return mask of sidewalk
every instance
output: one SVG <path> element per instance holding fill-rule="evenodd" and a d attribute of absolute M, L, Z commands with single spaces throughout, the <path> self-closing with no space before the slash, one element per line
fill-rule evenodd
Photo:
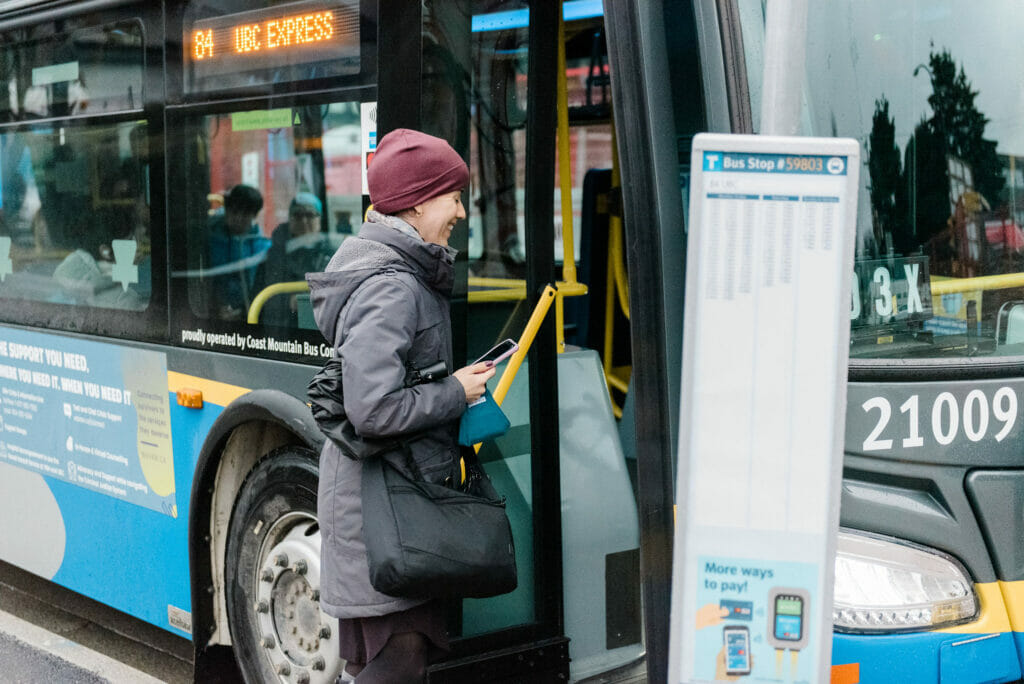
<path fill-rule="evenodd" d="M 38 682 L 59 682 L 71 684 L 162 684 L 161 680 L 30 623 L 4 611 L 0 611 L 0 662 L 2 666 L 0 680 L 12 684 L 34 684 Z"/>

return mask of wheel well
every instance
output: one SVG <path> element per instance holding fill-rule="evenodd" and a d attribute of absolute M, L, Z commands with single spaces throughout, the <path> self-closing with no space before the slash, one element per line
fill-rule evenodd
<path fill-rule="evenodd" d="M 215 630 L 210 636 L 209 643 L 231 645 L 231 640 L 228 628 L 224 588 L 224 565 L 228 528 L 237 495 L 246 476 L 262 458 L 276 448 L 292 444 L 303 445 L 302 441 L 279 425 L 263 422 L 250 422 L 239 426 L 231 432 L 221 453 L 214 482 L 214 492 L 211 504 L 209 556 L 216 599 L 214 605 Z"/>
<path fill-rule="evenodd" d="M 202 663 L 209 647 L 231 644 L 224 593 L 224 563 L 228 528 L 236 497 L 245 478 L 259 460 L 277 448 L 288 445 L 306 447 L 318 453 L 325 439 L 317 428 L 307 405 L 294 397 L 275 390 L 256 390 L 241 397 L 225 409 L 212 426 L 200 452 L 192 489 L 189 526 L 192 597 L 192 627 L 197 677 L 204 669 Z"/>

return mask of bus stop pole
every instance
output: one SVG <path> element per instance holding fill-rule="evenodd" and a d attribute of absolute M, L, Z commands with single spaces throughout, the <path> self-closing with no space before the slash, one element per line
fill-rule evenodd
<path fill-rule="evenodd" d="M 766 3 L 766 26 L 762 100 L 759 133 L 765 135 L 793 136 L 799 134 L 802 99 L 801 95 L 805 72 L 805 64 L 808 0 L 773 0 Z"/>

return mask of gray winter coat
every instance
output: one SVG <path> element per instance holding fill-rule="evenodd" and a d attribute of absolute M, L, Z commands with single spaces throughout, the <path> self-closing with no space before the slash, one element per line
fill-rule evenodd
<path fill-rule="evenodd" d="M 458 476 L 458 420 L 466 406 L 464 388 L 454 377 L 410 387 L 404 386 L 410 370 L 445 360 L 450 373 L 453 368 L 449 299 L 453 281 L 453 250 L 423 241 L 411 226 L 397 218 L 371 213 L 358 236 L 344 241 L 323 273 L 307 274 L 314 314 L 318 327 L 341 358 L 345 409 L 356 431 L 363 437 L 385 438 L 415 433 L 416 438 L 409 442 L 413 457 L 425 479 L 438 483 Z M 320 456 L 318 511 L 321 534 L 321 606 L 328 614 L 342 618 L 377 616 L 408 609 L 424 601 L 392 597 L 375 591 L 370 584 L 365 546 L 362 537 L 361 462 L 345 457 L 330 439 L 326 441 Z M 382 456 L 403 468 L 404 456 L 398 450 Z"/>

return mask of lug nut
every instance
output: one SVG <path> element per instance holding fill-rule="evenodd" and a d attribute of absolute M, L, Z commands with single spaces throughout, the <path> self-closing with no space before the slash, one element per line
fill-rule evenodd
<path fill-rule="evenodd" d="M 283 568 L 287 567 L 289 563 L 287 555 L 283 553 L 279 553 L 274 557 L 274 561 L 275 565 Z"/>
<path fill-rule="evenodd" d="M 261 643 L 264 648 L 270 649 L 274 647 L 276 642 L 273 636 L 269 635 L 264 635 L 261 640 Z"/>
<path fill-rule="evenodd" d="M 331 628 L 327 625 L 321 625 L 319 632 L 319 637 L 322 639 L 330 639 L 331 635 Z"/>
<path fill-rule="evenodd" d="M 312 660 L 311 667 L 313 670 L 320 671 L 324 670 L 326 665 L 324 658 L 321 656 L 317 656 Z"/>
<path fill-rule="evenodd" d="M 310 681 L 310 677 L 308 673 L 304 671 L 301 671 L 297 673 L 295 681 L 296 681 L 296 684 L 309 684 Z"/>
<path fill-rule="evenodd" d="M 263 582 L 272 582 L 274 579 L 274 573 L 270 568 L 266 568 L 261 571 L 260 578 Z"/>
<path fill-rule="evenodd" d="M 319 601 L 320 599 L 320 590 L 315 588 L 312 592 L 312 596 L 311 597 L 313 601 Z"/>
<path fill-rule="evenodd" d="M 269 610 L 269 605 L 267 601 L 263 600 L 260 600 L 255 603 L 254 608 L 256 612 L 261 613 L 267 613 Z"/>
<path fill-rule="evenodd" d="M 304 575 L 308 572 L 308 567 L 306 561 L 300 559 L 292 566 L 292 570 L 296 573 L 300 575 Z"/>
<path fill-rule="evenodd" d="M 276 669 L 277 673 L 284 676 L 289 676 L 291 669 L 287 662 L 283 662 L 278 665 Z"/>

